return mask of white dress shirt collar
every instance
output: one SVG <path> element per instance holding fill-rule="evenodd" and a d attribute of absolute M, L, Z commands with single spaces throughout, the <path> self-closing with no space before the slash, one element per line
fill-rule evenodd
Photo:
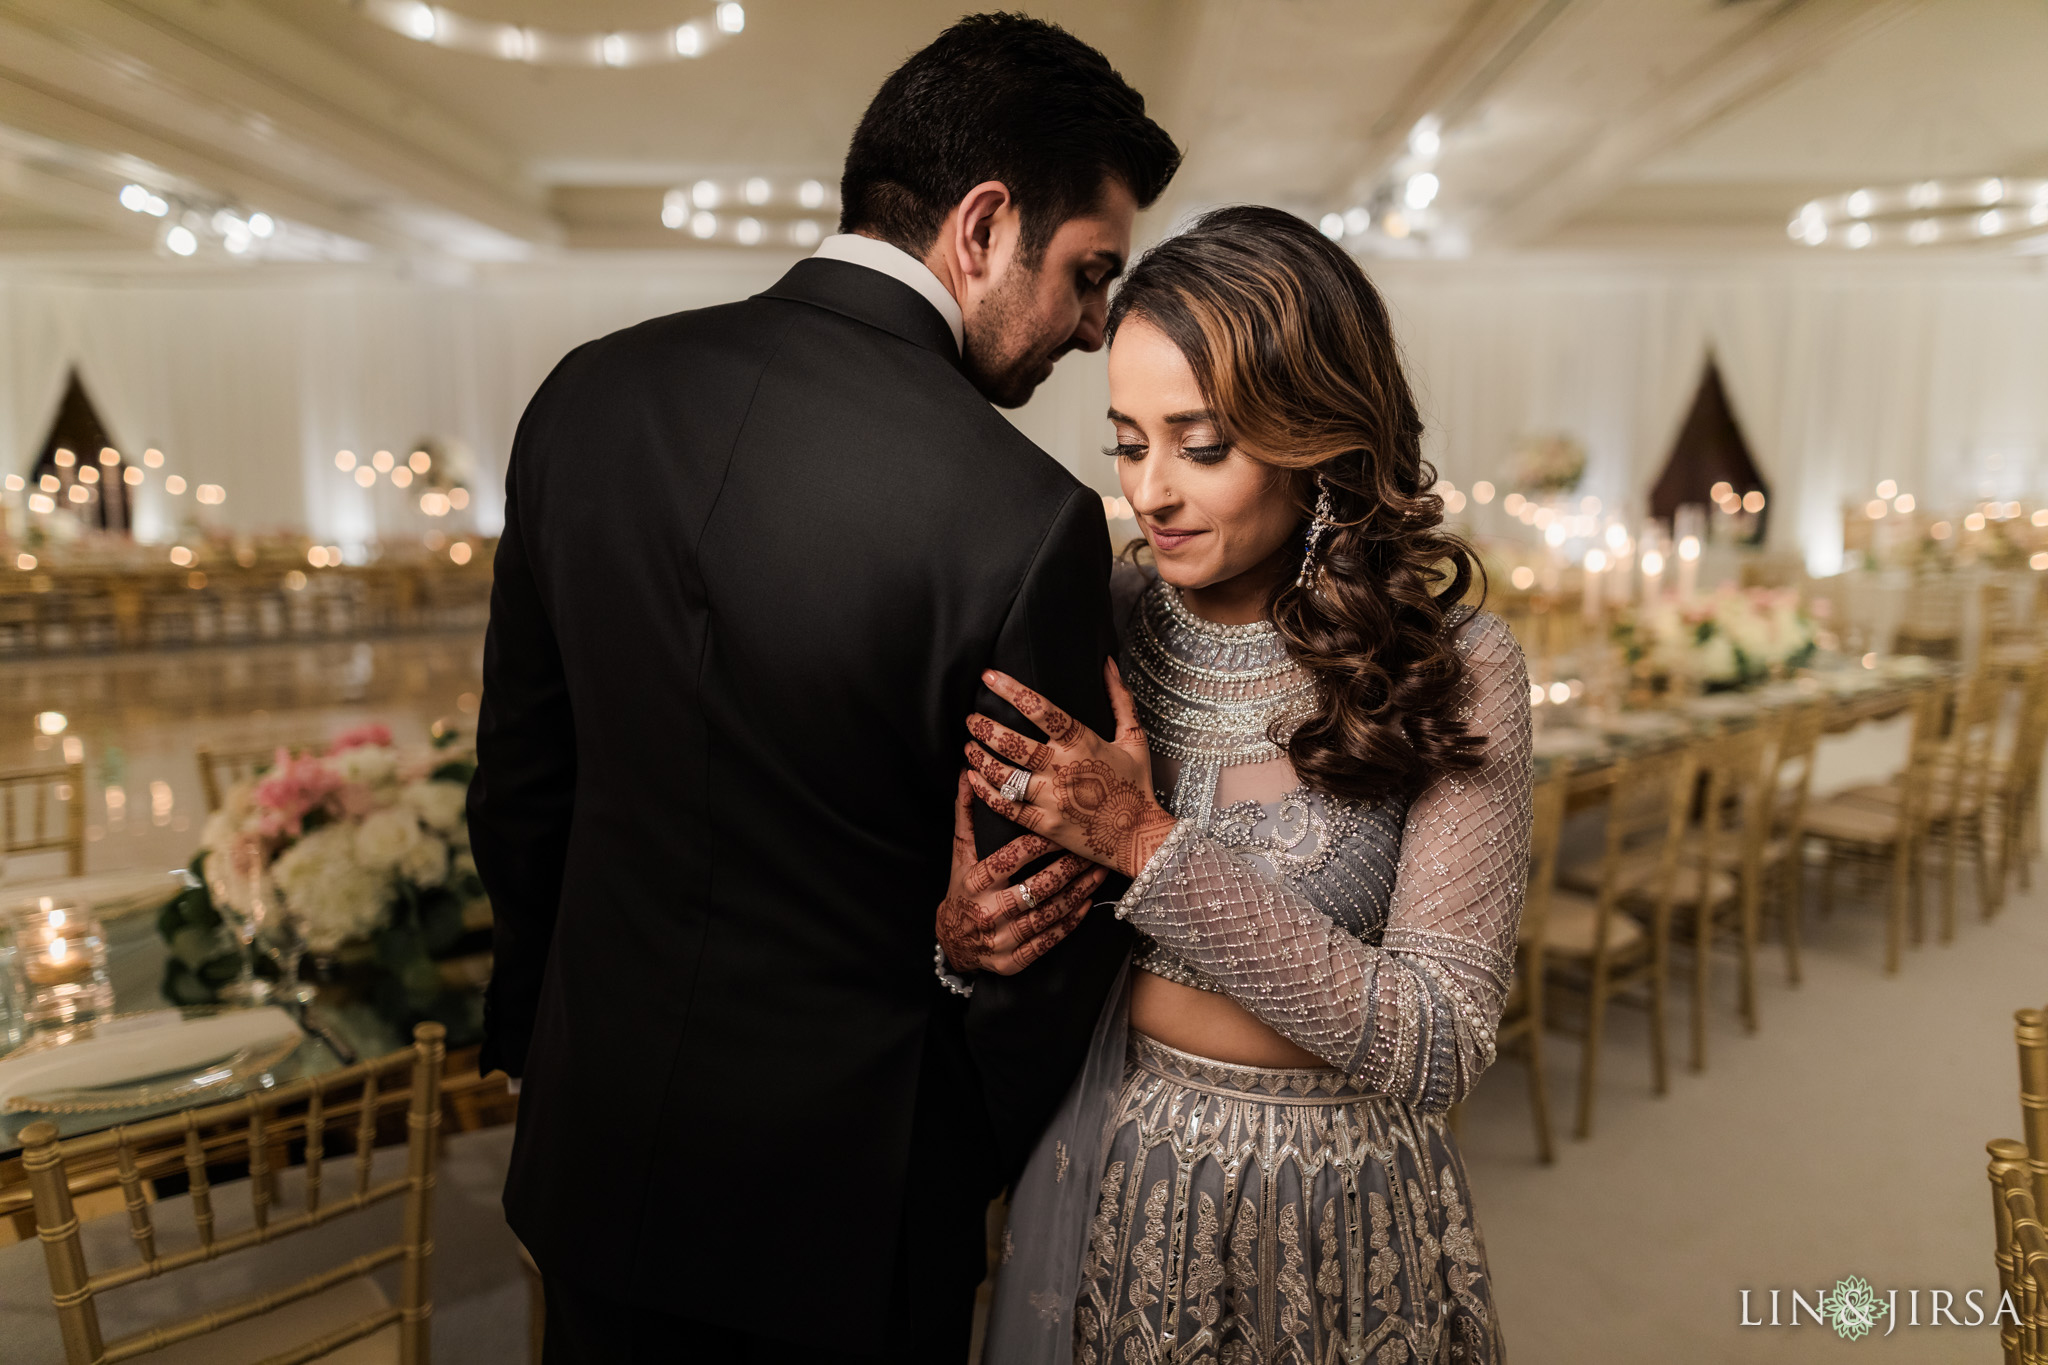
<path fill-rule="evenodd" d="M 814 253 L 814 257 L 844 261 L 872 269 L 896 279 L 917 291 L 940 313 L 948 325 L 956 344 L 956 351 L 964 349 L 964 317 L 958 302 L 926 264 L 890 243 L 856 234 L 845 233 L 826 236 Z"/>

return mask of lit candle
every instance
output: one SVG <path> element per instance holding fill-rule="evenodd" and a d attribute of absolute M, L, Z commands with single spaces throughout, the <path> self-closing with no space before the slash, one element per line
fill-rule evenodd
<path fill-rule="evenodd" d="M 1641 557 L 1643 589 L 1642 598 L 1645 603 L 1651 603 L 1656 600 L 1661 590 L 1661 577 L 1664 567 L 1664 555 L 1655 549 L 1646 549 Z"/>
<path fill-rule="evenodd" d="M 1607 555 L 1602 549 L 1595 548 L 1587 551 L 1583 561 L 1584 579 L 1583 613 L 1588 620 L 1597 619 L 1600 613 L 1602 596 L 1601 591 L 1602 575 L 1607 565 Z"/>
<path fill-rule="evenodd" d="M 1695 536 L 1688 535 L 1680 540 L 1678 547 L 1679 566 L 1678 595 L 1682 601 L 1690 601 L 1696 596 L 1698 581 L 1698 563 L 1701 551 L 1700 540 Z"/>

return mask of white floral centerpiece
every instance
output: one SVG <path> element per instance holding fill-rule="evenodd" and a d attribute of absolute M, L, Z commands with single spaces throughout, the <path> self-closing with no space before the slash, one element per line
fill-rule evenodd
<path fill-rule="evenodd" d="M 466 820 L 466 790 L 475 765 L 473 749 L 451 731 L 437 727 L 436 747 L 422 755 L 402 756 L 383 725 L 366 725 L 338 737 L 324 753 L 292 755 L 281 748 L 269 769 L 234 785 L 205 825 L 191 871 L 200 884 L 167 908 L 162 928 L 174 951 L 165 989 L 172 999 L 196 1003 L 218 989 L 223 968 L 201 944 L 213 944 L 221 908 L 243 918 L 255 908 L 266 877 L 296 920 L 313 957 L 352 961 L 386 980 L 372 984 L 377 1006 L 398 1022 L 441 1015 L 443 987 L 435 964 L 488 926 L 487 909 L 470 851 Z"/>
<path fill-rule="evenodd" d="M 1578 487 L 1586 469 L 1586 451 L 1576 439 L 1562 432 L 1526 437 L 1515 451 L 1512 462 L 1513 477 L 1517 488 L 1546 495 L 1569 494 Z"/>
<path fill-rule="evenodd" d="M 1815 625 L 1801 606 L 1796 590 L 1725 586 L 1706 596 L 1688 601 L 1662 599 L 1637 609 L 1615 625 L 1615 637 L 1636 674 L 1649 681 L 1684 680 L 1711 692 L 1753 685 L 1806 663 L 1816 650 Z"/>

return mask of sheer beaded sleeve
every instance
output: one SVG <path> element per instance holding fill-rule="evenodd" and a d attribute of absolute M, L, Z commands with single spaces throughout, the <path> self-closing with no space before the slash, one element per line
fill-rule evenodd
<path fill-rule="evenodd" d="M 1194 819 L 1181 820 L 1119 903 L 1117 913 L 1221 985 L 1231 997 L 1291 1041 L 1384 1092 L 1424 1109 L 1443 1110 L 1465 1095 L 1491 1061 L 1525 890 L 1532 787 L 1528 680 L 1521 650 L 1500 618 L 1481 613 L 1464 626 L 1456 643 L 1467 663 L 1457 714 L 1489 740 L 1479 768 L 1439 775 L 1418 792 L 1407 811 L 1387 922 L 1377 945 L 1348 933 L 1250 847 L 1233 843 Z"/>

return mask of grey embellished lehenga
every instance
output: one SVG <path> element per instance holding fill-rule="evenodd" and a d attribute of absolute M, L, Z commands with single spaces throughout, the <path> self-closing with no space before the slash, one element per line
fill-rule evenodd
<path fill-rule="evenodd" d="M 1268 623 L 1221 627 L 1187 613 L 1173 587 L 1119 565 L 1120 669 L 1138 704 L 1174 829 L 1116 907 L 1142 934 L 1102 1013 L 1088 1059 L 1013 1192 L 984 1360 L 987 1365 L 1120 1365 L 1172 1361 L 1233 1365 L 1503 1361 L 1483 1245 L 1461 1159 L 1442 1117 L 1491 1061 L 1525 887 L 1530 799 L 1528 684 L 1519 649 L 1499 618 L 1469 614 L 1450 627 L 1467 665 L 1457 712 L 1490 741 L 1480 768 L 1436 777 L 1410 799 L 1338 800 L 1305 788 L 1267 732 L 1312 708 L 1312 690 Z M 1182 1052 L 1128 1028 L 1128 974 L 1135 970 L 1225 994 L 1330 1067 L 1283 1069 L 1234 1065 Z"/>

